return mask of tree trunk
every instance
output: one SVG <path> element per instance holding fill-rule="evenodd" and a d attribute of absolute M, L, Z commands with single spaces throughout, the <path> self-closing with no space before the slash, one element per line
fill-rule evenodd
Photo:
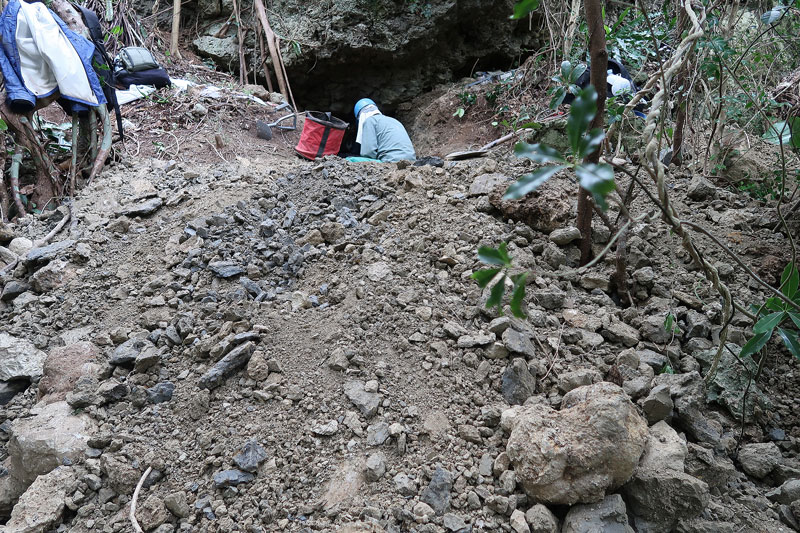
<path fill-rule="evenodd" d="M 680 167 L 682 163 L 682 152 L 683 136 L 688 106 L 689 105 L 688 76 L 688 60 L 681 68 L 676 78 L 676 83 L 678 92 L 676 104 L 677 104 L 677 109 L 672 142 L 672 161 L 676 166 Z M 677 29 L 678 41 L 682 40 L 682 35 L 688 24 L 688 17 L 682 5 L 682 2 L 675 4 L 678 11 L 678 25 Z M 691 52 L 687 50 L 687 54 Z"/>
<path fill-rule="evenodd" d="M 589 32 L 589 47 L 591 62 L 590 80 L 597 93 L 597 114 L 588 128 L 592 129 L 596 128 L 603 129 L 606 94 L 608 55 L 606 48 L 605 30 L 602 12 L 602 0 L 585 0 L 584 6 L 586 19 Z M 593 212 L 591 196 L 587 190 L 579 188 L 577 226 L 581 233 L 582 238 L 580 243 L 581 257 L 580 264 L 585 266 L 591 259 L 592 230 L 591 225 Z M 602 145 L 595 152 L 587 156 L 585 162 L 598 163 Z"/>
<path fill-rule="evenodd" d="M 171 35 L 170 54 L 174 57 L 178 59 L 182 57 L 180 53 L 179 46 L 180 19 L 181 7 L 181 0 L 173 0 L 172 27 Z"/>

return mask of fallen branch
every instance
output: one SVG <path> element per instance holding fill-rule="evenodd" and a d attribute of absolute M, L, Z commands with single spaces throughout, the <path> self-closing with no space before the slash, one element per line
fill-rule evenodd
<path fill-rule="evenodd" d="M 150 473 L 153 467 L 148 467 L 138 482 L 131 500 L 130 515 L 129 515 L 131 522 L 133 528 L 136 533 L 144 533 L 137 521 L 135 515 L 137 503 L 138 496 L 144 482 L 147 477 Z"/>
<path fill-rule="evenodd" d="M 46 236 L 41 239 L 34 241 L 33 248 L 37 248 L 45 245 L 51 241 L 55 235 L 59 233 L 70 219 L 71 217 L 71 210 L 66 213 L 66 214 L 62 219 Z"/>

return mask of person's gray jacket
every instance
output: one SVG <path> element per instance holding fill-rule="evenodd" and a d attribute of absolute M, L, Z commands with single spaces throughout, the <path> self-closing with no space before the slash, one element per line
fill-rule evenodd
<path fill-rule="evenodd" d="M 403 125 L 394 118 L 379 114 L 365 119 L 363 127 L 361 147 L 361 156 L 376 159 L 385 162 L 393 162 L 401 160 L 416 160 L 415 152 L 411 141 Z"/>

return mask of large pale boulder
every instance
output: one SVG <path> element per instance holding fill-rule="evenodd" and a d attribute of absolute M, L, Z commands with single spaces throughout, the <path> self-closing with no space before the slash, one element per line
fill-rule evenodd
<path fill-rule="evenodd" d="M 73 415 L 71 407 L 63 401 L 44 405 L 39 403 L 31 410 L 31 417 L 15 419 L 11 427 L 11 436 L 7 447 L 9 456 L 4 465 L 9 471 L 8 475 L 0 478 L 0 508 L 6 507 L 22 494 L 40 475 L 46 474 L 61 465 L 67 460 L 75 462 L 82 458 L 86 450 L 89 437 L 96 429 L 95 423 L 86 415 Z"/>
<path fill-rule="evenodd" d="M 68 393 L 72 391 L 78 379 L 85 375 L 96 375 L 99 371 L 100 352 L 95 345 L 89 342 L 78 342 L 67 346 L 55 348 L 48 354 L 43 367 L 43 376 L 39 383 L 38 391 L 40 402 L 49 403 L 65 400 Z"/>
<path fill-rule="evenodd" d="M 534 502 L 557 504 L 593 503 L 602 500 L 608 491 L 616 489 L 629 480 L 644 450 L 647 439 L 647 424 L 620 387 L 607 381 L 577 388 L 564 395 L 561 411 L 556 411 L 544 405 L 525 407 L 515 412 L 515 416 L 506 418 L 512 429 L 506 451 L 514 467 L 518 481 Z"/>
<path fill-rule="evenodd" d="M 62 466 L 45 475 L 39 476 L 36 480 L 24 493 L 14 507 L 10 519 L 4 527 L 0 529 L 4 533 L 39 533 L 51 530 L 61 522 L 66 505 L 67 492 L 70 484 L 74 482 L 75 475 L 72 468 Z"/>
<path fill-rule="evenodd" d="M 39 350 L 29 341 L 15 337 L 6 333 L 0 333 L 0 381 L 6 381 L 18 379 L 38 379 L 42 374 L 43 365 L 47 355 L 44 351 Z"/>

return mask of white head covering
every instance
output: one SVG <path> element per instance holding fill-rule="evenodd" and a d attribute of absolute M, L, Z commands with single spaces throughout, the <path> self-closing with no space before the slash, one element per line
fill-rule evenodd
<path fill-rule="evenodd" d="M 358 125 L 356 141 L 357 143 L 361 144 L 363 129 L 363 125 L 366 119 L 372 116 L 382 114 L 374 104 L 369 104 L 362 109 L 359 113 L 358 118 Z"/>

